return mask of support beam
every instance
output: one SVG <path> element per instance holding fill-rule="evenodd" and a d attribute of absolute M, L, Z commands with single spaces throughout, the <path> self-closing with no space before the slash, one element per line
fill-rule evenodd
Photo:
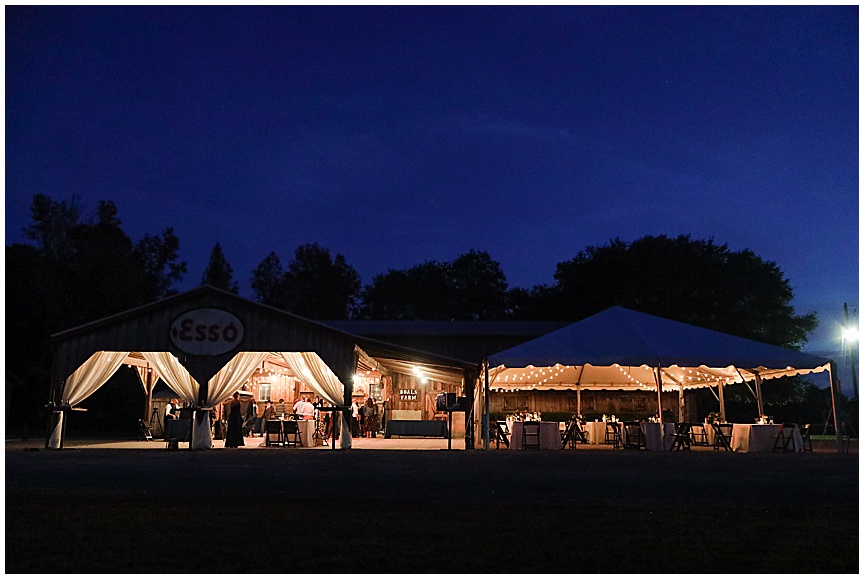
<path fill-rule="evenodd" d="M 484 360 L 483 364 L 484 372 L 484 414 L 482 422 L 484 450 L 489 450 L 490 446 L 490 413 L 489 390 L 489 365 L 488 360 Z"/>
<path fill-rule="evenodd" d="M 664 433 L 662 409 L 662 370 L 658 362 L 658 365 L 655 369 L 655 377 L 657 389 L 658 409 L 658 414 L 661 434 L 663 431 Z"/>
<path fill-rule="evenodd" d="M 754 372 L 755 385 L 757 402 L 757 408 L 758 416 L 761 417 L 765 414 L 761 389 L 762 379 L 758 372 Z"/>
<path fill-rule="evenodd" d="M 726 423 L 727 421 L 726 417 L 725 400 L 723 388 L 723 381 L 721 380 L 718 384 L 719 402 L 719 406 L 720 416 L 721 422 Z"/>
<path fill-rule="evenodd" d="M 463 374 L 463 394 L 468 404 L 465 414 L 465 450 L 473 450 L 475 442 L 474 421 L 474 400 L 476 377 L 476 371 L 470 371 L 466 370 Z"/>
<path fill-rule="evenodd" d="M 685 400 L 684 391 L 683 385 L 679 385 L 679 390 L 678 419 L 679 423 L 684 421 Z"/>

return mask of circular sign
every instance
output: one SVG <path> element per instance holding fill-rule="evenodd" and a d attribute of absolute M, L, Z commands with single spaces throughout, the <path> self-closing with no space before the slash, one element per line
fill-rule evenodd
<path fill-rule="evenodd" d="M 222 354 L 236 348 L 242 340 L 244 332 L 243 325 L 237 317 L 227 311 L 211 308 L 204 308 L 187 312 L 176 318 L 171 324 L 170 333 L 172 342 L 182 351 L 194 355 L 200 355 L 205 356 Z"/>

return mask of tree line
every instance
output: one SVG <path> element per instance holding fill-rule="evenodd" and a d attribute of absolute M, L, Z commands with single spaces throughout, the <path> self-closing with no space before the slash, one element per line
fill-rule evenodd
<path fill-rule="evenodd" d="M 578 320 L 616 305 L 784 347 L 800 348 L 817 324 L 815 313 L 797 315 L 792 307 L 793 289 L 777 264 L 747 250 L 733 251 L 726 245 L 682 235 L 674 236 L 646 236 L 629 243 L 616 238 L 603 245 L 585 247 L 571 259 L 557 264 L 553 284 L 537 285 L 529 289 L 510 286 L 499 263 L 486 251 L 472 249 L 450 261 L 429 261 L 375 275 L 366 286 L 345 258 L 316 243 L 300 245 L 285 264 L 276 252 L 270 252 L 250 274 L 249 282 L 256 301 L 314 320 Z M 7 380 L 39 393 L 29 403 L 44 403 L 51 366 L 50 335 L 70 328 L 173 295 L 189 267 L 180 258 L 180 241 L 170 226 L 134 241 L 124 232 L 116 204 L 104 200 L 88 215 L 79 199 L 59 200 L 37 194 L 31 202 L 31 224 L 23 231 L 30 243 L 6 246 Z M 233 270 L 219 243 L 215 244 L 200 283 L 239 293 Z M 7 421 L 10 400 L 7 386 Z"/>

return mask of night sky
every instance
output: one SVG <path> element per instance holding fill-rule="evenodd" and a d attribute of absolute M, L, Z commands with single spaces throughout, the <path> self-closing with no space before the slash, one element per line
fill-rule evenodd
<path fill-rule="evenodd" d="M 32 196 L 40 192 L 59 200 L 79 196 L 90 211 L 104 198 L 117 202 L 124 230 L 134 239 L 173 226 L 189 269 L 180 290 L 198 286 L 214 243 L 220 242 L 244 296 L 250 297 L 249 272 L 273 250 L 286 266 L 298 244 L 316 242 L 345 257 L 368 284 L 376 274 L 433 260 L 449 261 L 473 248 L 488 251 L 501 265 L 512 287 L 551 283 L 556 264 L 617 236 L 628 242 L 649 234 L 686 235 L 752 251 L 778 264 L 794 286 L 796 313 L 817 311 L 823 324 L 807 349 L 834 350 L 844 302 L 858 303 L 858 7 L 545 7 L 270 7 L 258 8 L 34 7 L 6 6 L 6 244 L 22 242 Z"/>

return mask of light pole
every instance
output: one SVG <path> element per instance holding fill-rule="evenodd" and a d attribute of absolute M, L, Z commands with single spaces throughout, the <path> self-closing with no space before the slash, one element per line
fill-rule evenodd
<path fill-rule="evenodd" d="M 855 326 L 850 326 L 849 321 L 848 305 L 844 302 L 844 311 L 846 323 L 843 333 L 843 341 L 847 346 L 849 351 L 852 374 L 853 392 L 853 399 L 857 400 L 858 394 L 858 379 L 856 370 L 855 355 L 859 338 L 859 331 L 856 322 Z M 853 348 L 853 342 L 855 345 Z"/>

